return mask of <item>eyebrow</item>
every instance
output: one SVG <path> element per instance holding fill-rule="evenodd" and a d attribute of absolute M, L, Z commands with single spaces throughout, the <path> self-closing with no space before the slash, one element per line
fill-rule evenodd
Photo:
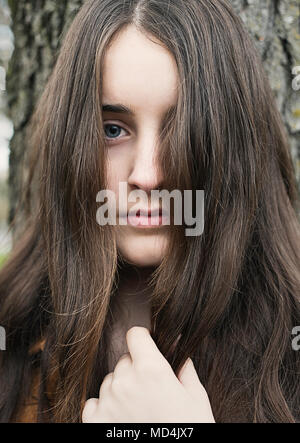
<path fill-rule="evenodd" d="M 102 107 L 102 112 L 108 112 L 120 114 L 125 114 L 130 116 L 134 116 L 135 114 L 135 112 L 127 106 L 118 103 L 116 104 L 103 104 Z M 166 115 L 174 111 L 176 107 L 177 106 L 171 105 L 167 110 L 165 114 Z"/>
<path fill-rule="evenodd" d="M 133 116 L 134 114 L 133 110 L 123 105 L 118 103 L 119 104 L 103 104 L 102 108 L 102 112 L 109 112 L 114 113 L 125 114 Z"/>

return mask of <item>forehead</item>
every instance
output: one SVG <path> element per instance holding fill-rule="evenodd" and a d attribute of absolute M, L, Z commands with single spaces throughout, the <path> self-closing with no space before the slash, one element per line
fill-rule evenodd
<path fill-rule="evenodd" d="M 147 110 L 147 112 L 162 112 L 168 107 L 176 104 L 178 95 L 178 72 L 175 60 L 171 53 L 159 44 L 149 40 L 145 35 L 139 32 L 132 24 L 121 31 L 115 38 L 108 49 L 105 55 L 103 65 L 103 101 L 116 102 L 128 105 L 137 112 Z M 155 40 L 152 36 L 151 39 Z"/>

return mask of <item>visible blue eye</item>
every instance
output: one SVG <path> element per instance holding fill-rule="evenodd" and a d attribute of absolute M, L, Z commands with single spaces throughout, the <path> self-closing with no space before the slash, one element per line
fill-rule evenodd
<path fill-rule="evenodd" d="M 105 134 L 106 134 L 108 139 L 113 140 L 119 138 L 120 132 L 124 129 L 118 125 L 114 124 L 109 124 L 109 123 L 104 125 Z"/>

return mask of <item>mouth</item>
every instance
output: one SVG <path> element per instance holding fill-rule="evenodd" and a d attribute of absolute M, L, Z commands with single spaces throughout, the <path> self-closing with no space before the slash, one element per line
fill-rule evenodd
<path fill-rule="evenodd" d="M 165 212 L 160 208 L 153 210 L 147 210 L 139 209 L 138 211 L 131 213 L 129 212 L 127 215 L 127 222 L 128 224 L 137 228 L 156 228 L 163 225 L 167 224 L 168 218 Z"/>

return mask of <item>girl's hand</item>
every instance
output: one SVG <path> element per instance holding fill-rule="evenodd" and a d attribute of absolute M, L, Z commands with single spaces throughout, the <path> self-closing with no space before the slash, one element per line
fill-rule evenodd
<path fill-rule="evenodd" d="M 115 367 L 114 372 L 108 373 L 101 384 L 99 399 L 91 398 L 85 404 L 81 421 L 89 423 L 160 423 L 187 423 L 215 422 L 207 394 L 198 377 L 191 359 L 187 359 L 177 378 L 170 365 L 158 349 L 147 328 L 134 326 L 127 331 L 126 338 L 129 352 L 121 357 Z"/>

